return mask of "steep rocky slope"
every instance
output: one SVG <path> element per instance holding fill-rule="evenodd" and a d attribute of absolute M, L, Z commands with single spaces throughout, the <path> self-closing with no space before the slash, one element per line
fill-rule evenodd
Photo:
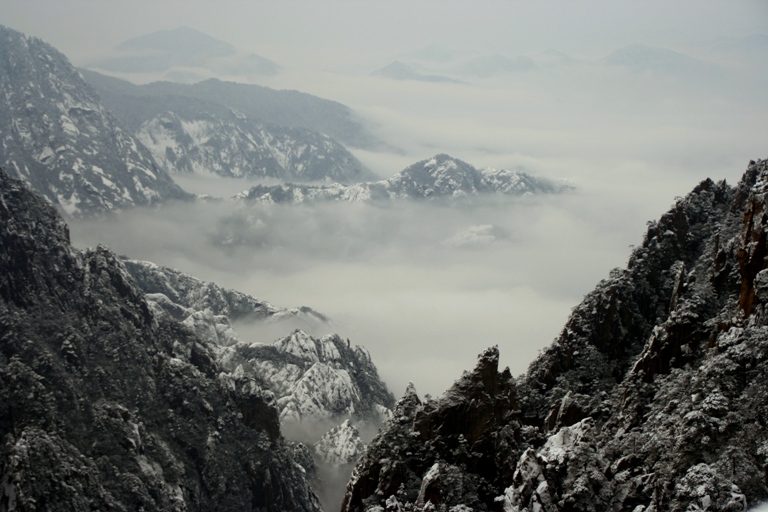
<path fill-rule="evenodd" d="M 173 181 L 167 173 L 156 165 L 150 153 L 105 110 L 96 93 L 63 55 L 43 41 L 0 26 L 0 88 L 3 92 L 0 102 L 0 164 L 12 175 L 23 179 L 70 215 L 86 215 L 139 205 L 152 205 L 168 199 L 189 197 Z"/>
<path fill-rule="evenodd" d="M 123 263 L 136 281 L 155 315 L 177 321 L 197 334 L 224 375 L 237 379 L 248 379 L 270 393 L 278 410 L 281 427 L 289 438 L 302 440 L 294 448 L 303 447 L 301 464 L 311 474 L 317 473 L 312 482 L 326 510 L 338 509 L 353 465 L 366 449 L 360 430 L 367 436 L 389 420 L 395 399 L 380 378 L 368 351 L 336 335 L 312 336 L 301 330 L 284 335 L 289 329 L 301 326 L 317 331 L 329 331 L 333 326 L 328 318 L 308 308 L 282 309 L 237 291 L 225 289 L 213 283 L 202 281 L 180 271 L 146 262 L 127 260 Z M 283 332 L 278 340 L 271 343 L 273 333 Z"/>
<path fill-rule="evenodd" d="M 486 194 L 499 194 L 517 196 L 540 193 L 560 193 L 573 189 L 569 184 L 531 176 L 523 172 L 489 168 L 477 169 L 469 164 L 445 154 L 439 154 L 432 158 L 417 162 L 386 180 L 348 185 L 309 185 L 287 184 L 270 186 L 261 184 L 239 194 L 235 197 L 249 204 L 297 203 L 316 201 L 381 201 L 401 199 L 433 199 L 440 198 L 459 199 Z"/>
<path fill-rule="evenodd" d="M 24 183 L 0 172 L 0 437 L 3 443 L 0 467 L 0 511 L 165 510 L 289 510 L 320 511 L 319 501 L 307 483 L 308 472 L 296 462 L 310 460 L 306 451 L 283 441 L 273 394 L 263 390 L 250 378 L 221 373 L 205 341 L 173 318 L 155 315 L 119 259 L 103 246 L 83 252 L 70 247 L 68 228 L 48 201 L 32 193 Z"/>
<path fill-rule="evenodd" d="M 768 497 L 768 282 L 768 161 L 751 162 L 742 180 L 734 187 L 706 180 L 649 227 L 641 246 L 633 251 L 626 269 L 617 269 L 576 307 L 559 337 L 531 365 L 527 373 L 516 379 L 498 369 L 498 348 L 482 353 L 476 368 L 461 379 L 441 399 L 422 402 L 412 388 L 396 406 L 394 422 L 374 441 L 356 468 L 347 489 L 343 511 L 362 510 L 647 511 L 742 510 Z"/>

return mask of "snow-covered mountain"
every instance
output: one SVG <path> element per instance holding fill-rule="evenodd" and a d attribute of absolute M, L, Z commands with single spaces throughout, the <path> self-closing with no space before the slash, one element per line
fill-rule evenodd
<path fill-rule="evenodd" d="M 327 185 L 313 185 L 287 184 L 271 186 L 258 185 L 234 197 L 249 204 L 298 203 L 316 201 L 344 201 L 348 202 L 414 199 L 418 200 L 444 198 L 460 199 L 485 194 L 497 194 L 515 196 L 544 193 L 560 193 L 572 190 L 573 186 L 567 183 L 531 176 L 523 172 L 490 168 L 477 169 L 469 164 L 445 154 L 440 154 L 412 165 L 386 180 L 348 185 L 335 184 Z"/>
<path fill-rule="evenodd" d="M 335 334 L 312 336 L 300 328 L 310 331 L 329 331 L 333 326 L 327 317 L 307 307 L 290 309 L 280 308 L 243 293 L 200 280 L 177 270 L 142 261 L 124 260 L 124 265 L 146 297 L 148 303 L 157 315 L 166 314 L 195 331 L 208 345 L 221 367 L 233 375 L 251 378 L 273 393 L 282 423 L 322 425 L 327 429 L 349 418 L 373 426 L 381 424 L 389 418 L 389 410 L 394 406 L 394 398 L 382 381 L 368 351 L 360 346 L 355 346 Z M 254 322 L 272 327 L 264 332 L 272 333 L 282 329 L 286 333 L 276 341 L 252 338 L 238 333 L 237 323 L 248 325 L 252 337 Z"/>
<path fill-rule="evenodd" d="M 257 85 L 231 82 L 213 78 L 192 84 L 184 84 L 164 81 L 139 85 L 82 68 L 81 73 L 98 92 L 105 106 L 130 130 L 136 133 L 142 124 L 170 111 L 193 118 L 201 113 L 219 115 L 225 119 L 233 111 L 241 113 L 253 121 L 286 128 L 302 128 L 326 135 L 348 146 L 372 150 L 386 148 L 386 144 L 376 138 L 350 108 L 340 103 L 294 90 L 277 90 Z"/>
<path fill-rule="evenodd" d="M 327 480 L 321 485 L 313 484 L 324 499 L 337 506 L 353 465 L 366 448 L 357 428 L 370 433 L 390 420 L 394 398 L 382 381 L 368 351 L 336 335 L 312 336 L 299 329 L 272 342 L 267 336 L 302 324 L 314 330 L 327 330 L 333 326 L 326 317 L 307 308 L 281 309 L 242 293 L 199 280 L 182 272 L 145 262 L 127 260 L 123 263 L 139 285 L 153 314 L 160 318 L 169 318 L 195 333 L 207 352 L 203 360 L 206 366 L 216 366 L 221 374 L 238 382 L 246 381 L 269 396 L 269 403 L 276 407 L 281 427 L 288 437 L 306 442 L 308 453 L 299 453 L 307 460 L 299 463 L 311 473 L 318 471 Z M 198 361 L 201 357 L 195 348 L 179 347 L 191 360 Z M 245 323 L 249 327 L 244 332 L 237 329 Z M 263 326 L 257 332 L 253 327 L 256 323 Z"/>
<path fill-rule="evenodd" d="M 515 380 L 507 369 L 499 371 L 499 347 L 483 351 L 474 370 L 467 372 L 440 398 L 422 401 L 411 386 L 395 407 L 394 418 L 372 442 L 354 470 L 344 500 L 342 511 L 502 510 L 506 512 L 538 511 L 686 511 L 745 510 L 767 499 L 768 432 L 768 258 L 768 160 L 752 162 L 737 186 L 705 180 L 649 227 L 641 245 L 633 251 L 626 269 L 615 269 L 574 310 L 558 338 Z"/>
<path fill-rule="evenodd" d="M 162 30 L 127 40 L 119 44 L 106 56 L 89 63 L 88 67 L 125 77 L 135 77 L 140 80 L 149 77 L 155 80 L 162 79 L 189 83 L 213 77 L 229 77 L 252 80 L 278 73 L 281 68 L 276 62 L 256 54 L 239 51 L 227 43 L 219 40 L 190 27 L 179 27 L 171 30 Z"/>
<path fill-rule="evenodd" d="M 22 178 L 69 215 L 78 216 L 101 213 L 138 205 L 153 205 L 168 199 L 188 197 L 155 162 L 150 153 L 106 111 L 96 93 L 63 55 L 43 41 L 0 26 L 0 83 L 3 93 L 0 103 L 0 138 L 2 145 L 0 164 L 9 174 Z"/>
<path fill-rule="evenodd" d="M 346 148 L 328 136 L 305 128 L 286 128 L 257 121 L 234 109 L 205 109 L 196 104 L 193 108 L 164 112 L 145 122 L 139 127 L 136 136 L 150 151 L 160 165 L 170 172 L 183 172 L 207 175 L 214 174 L 227 177 L 270 178 L 295 181 L 329 181 L 345 183 L 363 181 L 373 175 Z"/>
<path fill-rule="evenodd" d="M 378 372 L 367 350 L 359 346 L 352 346 L 349 341 L 334 334 L 320 337 L 310 336 L 300 329 L 270 344 L 243 342 L 227 347 L 221 354 L 220 359 L 223 366 L 236 375 L 242 374 L 252 376 L 275 394 L 283 423 L 317 423 L 321 422 L 337 424 L 350 417 L 359 422 L 379 424 L 388 419 L 389 411 L 394 404 L 394 398 L 378 376 Z"/>
<path fill-rule="evenodd" d="M 34 510 L 97 510 L 240 511 L 244 510 L 320 512 L 320 501 L 309 485 L 308 452 L 282 438 L 274 396 L 251 379 L 221 372 L 208 342 L 170 316 L 155 314 L 118 257 L 103 246 L 81 252 L 70 245 L 68 227 L 47 200 L 31 191 L 26 184 L 0 171 L 0 398 L 0 436 L 4 441 L 0 459 L 0 509 L 9 511 Z"/>

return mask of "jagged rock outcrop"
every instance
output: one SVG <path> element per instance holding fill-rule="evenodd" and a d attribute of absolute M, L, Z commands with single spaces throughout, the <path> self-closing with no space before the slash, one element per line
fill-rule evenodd
<path fill-rule="evenodd" d="M 445 154 L 439 154 L 432 158 L 414 164 L 386 180 L 348 185 L 333 184 L 329 185 L 311 185 L 287 184 L 270 186 L 258 184 L 234 197 L 250 204 L 297 203 L 313 201 L 339 201 L 348 202 L 371 201 L 384 201 L 400 199 L 435 199 L 439 198 L 460 199 L 485 194 L 498 194 L 516 196 L 541 193 L 561 193 L 573 189 L 572 185 L 531 176 L 523 172 L 489 168 L 477 169 L 469 164 Z"/>
<path fill-rule="evenodd" d="M 319 511 L 319 501 L 307 482 L 307 473 L 293 460 L 295 449 L 282 440 L 274 395 L 261 389 L 253 379 L 222 374 L 205 342 L 191 330 L 167 316 L 156 316 L 119 258 L 103 246 L 82 252 L 70 247 L 67 227 L 50 203 L 30 191 L 24 183 L 0 172 L 0 440 L 0 511 L 161 510 L 290 510 Z"/>
<path fill-rule="evenodd" d="M 334 466 L 342 466 L 355 463 L 366 450 L 366 446 L 360 437 L 359 431 L 349 420 L 345 420 L 344 422 L 330 430 L 314 444 L 315 451 L 320 459 L 327 464 Z"/>
<path fill-rule="evenodd" d="M 359 463 L 348 486 L 343 510 L 423 510 L 586 511 L 641 511 L 742 510 L 768 497 L 768 380 L 768 280 L 766 202 L 768 198 L 768 161 L 752 162 L 737 187 L 705 180 L 657 221 L 650 223 L 643 244 L 633 251 L 626 269 L 616 270 L 577 306 L 559 336 L 514 384 L 514 409 L 455 386 L 442 400 L 422 403 L 412 390 L 398 403 L 393 424 L 372 442 L 367 455 Z M 468 423 L 480 422 L 481 439 L 507 440 L 503 449 L 470 441 L 473 428 L 460 429 L 466 443 L 459 459 L 454 438 L 458 425 L 451 416 L 436 413 L 447 398 L 458 410 L 475 411 Z M 487 477 L 469 461 L 497 457 L 495 477 Z M 509 417 L 500 422 L 489 411 Z M 450 490 L 464 488 L 461 498 Z"/>
<path fill-rule="evenodd" d="M 150 153 L 105 110 L 95 92 L 65 57 L 51 46 L 39 40 L 0 25 L 0 87 L 3 93 L 0 103 L 0 141 L 2 148 L 0 163 L 9 174 L 23 179 L 69 215 L 78 216 L 96 214 L 139 205 L 153 205 L 169 199 L 183 199 L 192 197 L 180 189 L 165 171 L 157 166 Z"/>
<path fill-rule="evenodd" d="M 367 510 L 378 505 L 387 508 L 387 500 L 391 497 L 399 504 L 420 503 L 418 511 L 429 501 L 441 511 L 460 504 L 477 509 L 485 503 L 490 503 L 511 479 L 514 466 L 507 463 L 517 453 L 520 427 L 515 383 L 508 369 L 498 372 L 498 348 L 492 348 L 482 354 L 475 369 L 465 375 L 440 399 L 422 403 L 411 385 L 395 407 L 394 416 L 384 432 L 373 441 L 354 471 L 344 499 L 343 510 Z"/>

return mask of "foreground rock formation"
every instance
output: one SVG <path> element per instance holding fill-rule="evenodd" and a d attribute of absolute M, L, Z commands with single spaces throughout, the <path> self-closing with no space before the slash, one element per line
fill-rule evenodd
<path fill-rule="evenodd" d="M 422 402 L 411 388 L 398 404 L 392 424 L 375 439 L 355 469 L 344 499 L 343 511 L 464 511 L 468 510 L 541 511 L 643 511 L 742 510 L 768 497 L 768 280 L 768 161 L 751 162 L 741 182 L 734 187 L 706 180 L 649 227 L 642 245 L 633 251 L 626 269 L 615 270 L 576 307 L 559 337 L 531 365 L 527 373 L 514 380 L 507 370 L 498 372 L 498 348 L 486 350 L 473 371 L 464 375 L 441 399 Z"/>
<path fill-rule="evenodd" d="M 0 511 L 166 510 L 170 511 L 201 510 L 320 511 L 319 501 L 307 482 L 308 472 L 296 462 L 309 459 L 306 451 L 283 440 L 273 393 L 262 390 L 252 378 L 221 373 L 204 339 L 168 315 L 156 315 L 118 257 L 103 247 L 81 252 L 70 246 L 68 229 L 51 204 L 30 191 L 25 184 L 0 172 L 0 441 Z"/>

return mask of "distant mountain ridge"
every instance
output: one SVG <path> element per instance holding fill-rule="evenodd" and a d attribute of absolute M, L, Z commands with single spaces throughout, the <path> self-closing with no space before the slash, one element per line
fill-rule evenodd
<path fill-rule="evenodd" d="M 141 125 L 135 136 L 151 151 L 157 162 L 169 172 L 253 178 L 273 178 L 292 181 L 323 181 L 352 183 L 372 178 L 373 174 L 345 148 L 327 135 L 303 128 L 287 128 L 258 122 L 233 109 L 223 113 L 218 109 L 197 108 L 164 112 Z"/>
<path fill-rule="evenodd" d="M 445 76 L 437 74 L 425 73 L 420 72 L 413 66 L 407 63 L 400 61 L 394 61 L 371 74 L 373 75 L 398 80 L 409 80 L 434 83 L 462 83 L 461 81 Z"/>
<path fill-rule="evenodd" d="M 383 142 L 375 138 L 350 108 L 340 103 L 293 90 L 277 90 L 257 85 L 228 82 L 213 78 L 192 84 L 185 84 L 170 82 L 156 82 L 140 85 L 87 70 L 80 71 L 99 93 L 105 105 L 131 130 L 136 132 L 142 124 L 167 111 L 191 111 L 202 108 L 206 112 L 215 106 L 226 111 L 235 110 L 256 121 L 286 127 L 304 128 L 325 134 L 349 146 L 367 149 L 375 149 L 385 147 Z"/>
<path fill-rule="evenodd" d="M 0 25 L 0 87 L 4 92 L 0 105 L 0 136 L 3 148 L 0 163 L 10 174 L 24 179 L 70 216 L 92 215 L 134 206 L 156 204 L 169 199 L 183 199 L 191 197 L 175 184 L 167 172 L 157 167 L 151 155 L 131 134 L 124 130 L 101 103 L 97 94 L 63 55 L 48 44 Z"/>
<path fill-rule="evenodd" d="M 523 172 L 489 168 L 477 169 L 469 164 L 445 154 L 439 154 L 432 158 L 418 162 L 386 180 L 348 185 L 308 185 L 288 184 L 271 186 L 257 185 L 234 197 L 249 204 L 300 203 L 318 201 L 366 202 L 410 199 L 415 200 L 426 200 L 439 198 L 460 199 L 486 194 L 517 195 L 544 193 L 561 193 L 574 189 L 572 184 L 531 176 Z"/>
<path fill-rule="evenodd" d="M 276 74 L 282 69 L 276 62 L 256 54 L 239 51 L 229 44 L 190 27 L 179 27 L 174 29 L 159 31 L 127 40 L 119 44 L 111 51 L 111 55 L 88 63 L 88 67 L 128 76 L 160 75 L 165 78 L 181 82 L 191 82 L 216 76 L 235 76 L 252 79 Z"/>
<path fill-rule="evenodd" d="M 635 43 L 618 49 L 612 52 L 601 61 L 605 65 L 625 68 L 637 73 L 650 72 L 668 74 L 703 73 L 712 67 L 706 63 L 684 54 L 665 48 L 659 48 Z"/>

